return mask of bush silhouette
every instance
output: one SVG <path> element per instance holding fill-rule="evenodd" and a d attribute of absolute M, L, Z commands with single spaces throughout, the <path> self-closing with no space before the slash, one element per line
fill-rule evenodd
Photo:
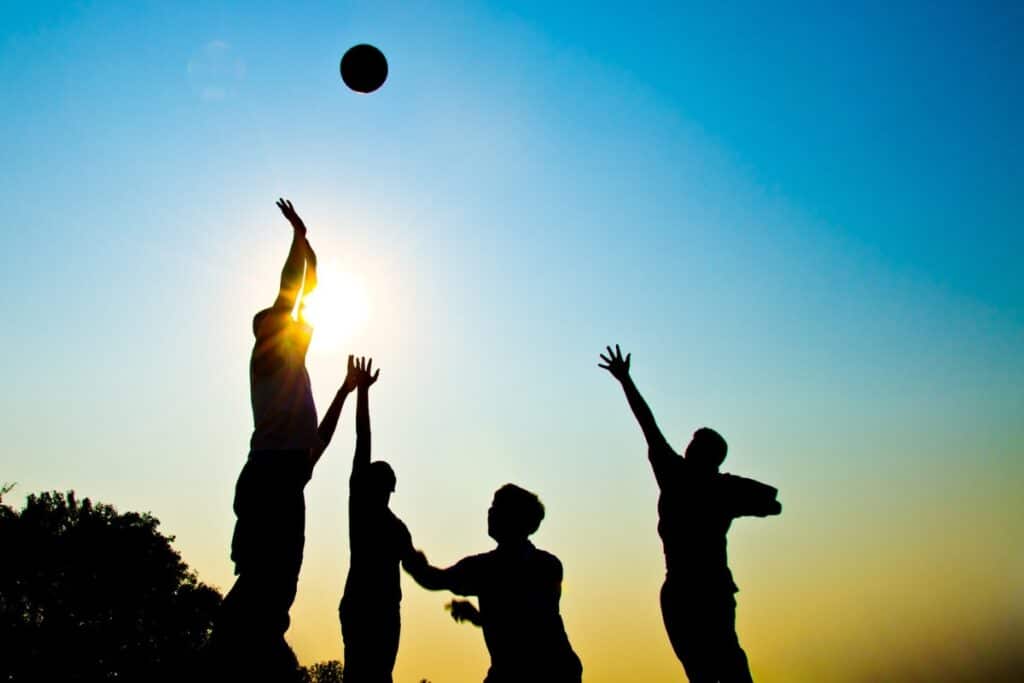
<path fill-rule="evenodd" d="M 198 664 L 199 653 L 206 644 L 221 597 L 216 590 L 199 582 L 171 545 L 173 539 L 158 532 L 159 521 L 147 513 L 118 513 L 112 506 L 77 499 L 74 493 L 48 492 L 29 496 L 20 512 L 0 502 L 0 550 L 4 558 L 0 565 L 0 637 L 5 653 L 0 659 L 0 680 L 11 682 L 49 680 L 74 681 L 153 681 L 188 680 Z"/>

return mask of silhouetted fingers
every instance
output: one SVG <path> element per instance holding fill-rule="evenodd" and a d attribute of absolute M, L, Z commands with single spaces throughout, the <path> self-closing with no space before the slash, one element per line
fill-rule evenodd
<path fill-rule="evenodd" d="M 615 346 L 617 359 L 621 361 L 622 360 L 622 356 L 619 344 L 616 344 Z"/>
<path fill-rule="evenodd" d="M 627 353 L 625 360 L 625 363 L 627 367 L 629 366 L 631 357 L 631 353 Z"/>
<path fill-rule="evenodd" d="M 611 358 L 607 357 L 603 354 L 599 354 L 600 359 L 606 363 L 610 363 L 611 362 Z"/>
<path fill-rule="evenodd" d="M 371 382 L 376 382 L 380 374 L 380 370 L 378 369 L 372 376 L 371 380 L 373 381 Z"/>

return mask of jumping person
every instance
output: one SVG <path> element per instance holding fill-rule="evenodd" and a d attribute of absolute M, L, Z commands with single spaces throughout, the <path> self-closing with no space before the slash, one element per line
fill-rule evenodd
<path fill-rule="evenodd" d="M 254 345 L 250 362 L 250 384 L 254 425 L 248 457 L 237 481 L 233 506 L 237 518 L 230 550 L 237 578 L 222 604 L 211 642 L 214 664 L 219 676 L 229 672 L 231 680 L 252 674 L 255 680 L 289 681 L 297 671 L 297 660 L 283 637 L 289 625 L 289 610 L 294 600 L 303 553 L 305 521 L 304 485 L 310 480 L 313 468 L 333 436 L 346 397 L 355 387 L 356 372 L 350 355 L 346 378 L 319 425 L 305 360 L 313 329 L 303 317 L 303 297 L 316 287 L 316 257 L 306 237 L 306 227 L 290 202 L 281 199 L 276 204 L 293 228 L 292 244 L 282 271 L 279 293 L 272 307 L 259 311 L 253 319 Z"/>
<path fill-rule="evenodd" d="M 557 557 L 534 546 L 528 539 L 538 528 L 544 516 L 544 507 L 536 495 L 512 484 L 506 484 L 495 493 L 488 515 L 488 533 L 497 543 L 497 547 L 489 552 L 467 557 L 446 569 L 431 567 L 421 552 L 406 568 L 419 585 L 431 590 L 447 590 L 461 596 L 479 596 L 479 611 L 470 601 L 453 601 L 450 605 L 452 617 L 458 621 L 467 621 L 481 627 L 492 661 L 484 683 L 521 683 L 525 681 L 542 681 L 546 683 L 580 683 L 582 666 L 567 637 L 559 608 L 563 568 Z"/>
<path fill-rule="evenodd" d="M 344 646 L 344 678 L 347 683 L 390 683 L 399 645 L 401 593 L 399 563 L 407 565 L 415 553 L 407 526 L 389 509 L 390 496 L 395 491 L 396 479 L 393 469 L 384 461 L 371 461 L 371 438 L 368 395 L 370 387 L 377 381 L 379 370 L 372 372 L 372 359 L 361 358 L 356 363 L 353 380 L 357 388 L 356 445 L 349 485 L 350 566 L 339 608 L 339 616 Z"/>
<path fill-rule="evenodd" d="M 776 489 L 757 481 L 718 472 L 727 452 L 727 442 L 715 431 L 706 427 L 696 430 L 682 458 L 672 449 L 656 424 L 653 414 L 630 377 L 630 354 L 623 358 L 617 344 L 614 353 L 609 346 L 598 367 L 606 369 L 619 381 L 648 444 L 648 457 L 660 490 L 658 532 L 662 539 L 666 563 L 666 578 L 661 591 L 661 606 L 664 623 L 672 646 L 691 683 L 748 683 L 752 681 L 745 653 L 740 646 L 735 629 L 736 587 L 727 563 L 726 535 L 733 519 L 742 516 L 769 516 L 781 513 Z"/>

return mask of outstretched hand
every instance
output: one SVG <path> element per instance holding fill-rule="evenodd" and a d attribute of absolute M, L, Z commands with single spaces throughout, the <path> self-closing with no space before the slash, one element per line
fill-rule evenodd
<path fill-rule="evenodd" d="M 464 600 L 453 600 L 444 607 L 450 612 L 453 619 L 458 622 L 468 621 L 476 625 L 481 625 L 481 616 L 477 608 L 472 602 Z"/>
<path fill-rule="evenodd" d="M 357 377 L 354 356 L 350 354 L 347 361 L 347 370 L 345 378 L 342 385 L 342 390 L 346 392 L 351 392 L 357 388 Z"/>
<path fill-rule="evenodd" d="M 279 197 L 276 204 L 284 216 L 292 226 L 294 230 L 304 237 L 306 233 L 306 228 L 303 221 L 298 215 L 290 201 Z"/>
<path fill-rule="evenodd" d="M 365 357 L 361 357 L 354 362 L 354 381 L 357 388 L 366 390 L 377 381 L 380 372 L 379 368 L 375 373 L 372 369 L 372 357 L 368 361 Z"/>
<path fill-rule="evenodd" d="M 597 365 L 599 367 L 608 370 L 615 378 L 621 382 L 629 377 L 630 362 L 631 354 L 627 353 L 624 359 L 618 344 L 616 344 L 614 353 L 610 346 L 606 347 L 608 355 L 600 354 L 600 358 L 605 362 Z"/>

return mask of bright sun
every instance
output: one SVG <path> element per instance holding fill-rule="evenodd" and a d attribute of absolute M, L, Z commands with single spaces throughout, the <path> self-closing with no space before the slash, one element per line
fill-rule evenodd
<path fill-rule="evenodd" d="M 304 316 L 314 327 L 314 344 L 328 347 L 333 349 L 345 344 L 363 328 L 368 317 L 369 307 L 365 289 L 360 281 L 350 273 L 334 270 L 318 268 L 316 290 L 304 298 Z"/>

